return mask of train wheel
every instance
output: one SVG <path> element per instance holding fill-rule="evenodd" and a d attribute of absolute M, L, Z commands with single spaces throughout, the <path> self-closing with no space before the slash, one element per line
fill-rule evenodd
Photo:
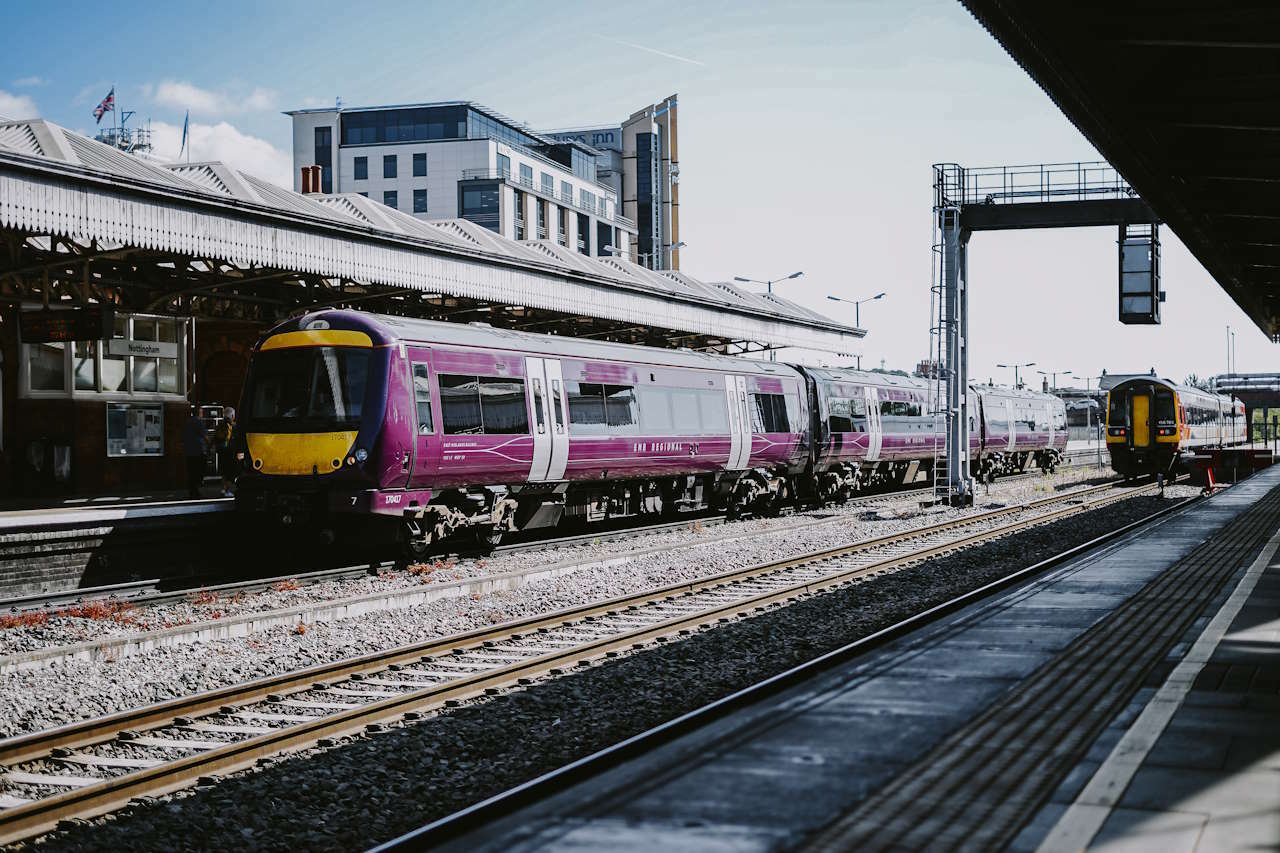
<path fill-rule="evenodd" d="M 420 562 L 428 556 L 433 544 L 433 536 L 429 533 L 420 533 L 415 535 L 415 531 L 410 528 L 402 545 L 402 550 L 405 557 L 409 562 Z"/>

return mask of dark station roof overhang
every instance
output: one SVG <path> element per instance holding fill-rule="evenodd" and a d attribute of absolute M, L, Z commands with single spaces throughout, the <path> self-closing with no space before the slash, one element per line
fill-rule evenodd
<path fill-rule="evenodd" d="M 1274 341 L 1280 341 L 1280 5 L 1260 2 L 1122 2 L 1052 3 L 1041 0 L 961 0 L 1090 141 L 1116 167 L 1242 309 Z"/>

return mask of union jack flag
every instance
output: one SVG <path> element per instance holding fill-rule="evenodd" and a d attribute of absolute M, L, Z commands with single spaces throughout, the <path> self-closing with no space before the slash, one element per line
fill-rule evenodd
<path fill-rule="evenodd" d="M 106 111 L 114 111 L 114 86 L 108 94 L 93 111 L 94 116 L 97 124 L 100 124 L 102 118 Z"/>

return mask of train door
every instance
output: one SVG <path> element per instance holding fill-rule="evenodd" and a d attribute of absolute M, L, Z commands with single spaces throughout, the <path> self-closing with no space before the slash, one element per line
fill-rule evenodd
<path fill-rule="evenodd" d="M 867 414 L 867 425 L 869 441 L 866 457 L 866 461 L 875 462 L 879 460 L 882 447 L 882 428 L 880 406 L 878 396 L 878 389 L 874 386 L 864 386 Z"/>
<path fill-rule="evenodd" d="M 526 384 L 533 411 L 532 430 L 534 449 L 529 477 L 530 481 L 557 481 L 563 479 L 567 463 L 569 439 L 566 414 L 565 391 L 560 360 L 526 357 Z"/>
<path fill-rule="evenodd" d="M 438 472 L 440 457 L 440 442 L 436 440 L 436 428 L 432 402 L 431 370 L 429 362 L 429 350 L 409 347 L 406 351 L 410 385 L 414 396 L 414 434 L 412 460 L 406 460 L 406 470 L 411 470 L 410 486 L 420 487 L 429 484 Z"/>
<path fill-rule="evenodd" d="M 1150 396 L 1142 393 L 1131 393 L 1130 398 L 1131 411 L 1130 415 L 1131 423 L 1132 445 L 1139 447 L 1146 447 L 1150 445 Z"/>
<path fill-rule="evenodd" d="M 728 450 L 728 462 L 723 466 L 732 471 L 740 471 L 751 464 L 751 414 L 746 397 L 746 377 L 734 377 L 724 377 L 724 396 L 728 405 L 728 429 L 730 429 L 730 450 Z"/>
<path fill-rule="evenodd" d="M 1011 452 L 1014 451 L 1016 443 L 1016 421 L 1012 401 L 1005 399 L 1004 404 L 1007 427 L 1007 450 Z"/>
<path fill-rule="evenodd" d="M 1055 429 L 1053 405 L 1046 403 L 1044 410 L 1044 416 L 1048 434 L 1048 443 L 1047 447 L 1052 448 L 1054 445 Z"/>

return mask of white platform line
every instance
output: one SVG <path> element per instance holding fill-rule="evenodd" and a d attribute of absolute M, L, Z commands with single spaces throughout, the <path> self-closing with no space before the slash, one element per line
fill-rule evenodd
<path fill-rule="evenodd" d="M 1082 850 L 1089 846 L 1191 689 L 1196 679 L 1245 603 L 1280 546 L 1280 529 L 1267 543 L 1241 579 L 1227 601 L 1206 627 L 1190 650 L 1151 699 L 1077 797 L 1039 846 L 1038 853 L 1062 853 Z"/>

